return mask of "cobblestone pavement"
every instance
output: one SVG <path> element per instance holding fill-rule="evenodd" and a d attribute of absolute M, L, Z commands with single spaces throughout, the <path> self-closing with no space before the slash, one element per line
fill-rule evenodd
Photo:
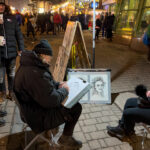
<path fill-rule="evenodd" d="M 83 111 L 78 123 L 75 129 L 74 136 L 83 142 L 83 146 L 80 150 L 133 150 L 131 149 L 140 150 L 141 148 L 141 136 L 142 126 L 136 126 L 136 132 L 137 136 L 133 139 L 127 139 L 123 141 L 118 140 L 117 138 L 111 137 L 107 134 L 106 127 L 108 125 L 117 125 L 119 119 L 120 119 L 122 112 L 121 110 L 127 98 L 129 97 L 136 96 L 133 92 L 136 85 L 140 83 L 144 83 L 149 89 L 150 87 L 148 84 L 150 79 L 149 75 L 150 71 L 149 63 L 146 60 L 146 54 L 137 53 L 127 47 L 128 46 L 119 45 L 115 43 L 111 43 L 101 39 L 96 42 L 96 68 L 108 68 L 112 69 L 112 78 L 111 76 L 112 84 L 112 88 L 111 86 L 112 93 L 118 93 L 118 96 L 115 101 L 112 105 L 96 104 L 83 104 Z M 4 119 L 7 121 L 6 126 L 0 128 L 0 150 L 4 150 L 8 149 L 15 150 L 21 150 L 20 145 L 19 139 L 18 137 L 14 143 L 13 141 L 16 137 L 16 133 L 22 132 L 24 125 L 20 118 L 19 111 L 15 103 L 8 100 L 6 100 L 3 106 L 7 110 L 8 114 Z M 58 36 L 48 35 L 43 35 L 42 38 L 48 39 L 50 42 L 54 51 L 54 64 L 58 53 L 58 47 L 61 45 L 63 37 L 63 33 Z M 92 55 L 92 39 L 91 33 L 86 31 L 84 34 L 87 47 L 89 54 Z M 40 37 L 38 37 L 38 41 L 30 44 L 29 41 L 26 45 L 27 49 L 30 49 L 39 41 Z M 147 139 L 145 146 L 149 148 L 149 139 Z M 8 137 L 12 134 L 12 135 L 11 141 Z M 8 145 L 9 142 L 10 148 Z M 58 138 L 59 134 L 56 138 Z M 53 71 L 53 65 L 52 68 Z"/>

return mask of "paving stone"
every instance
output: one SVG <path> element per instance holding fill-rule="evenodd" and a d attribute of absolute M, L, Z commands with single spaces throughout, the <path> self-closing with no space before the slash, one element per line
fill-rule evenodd
<path fill-rule="evenodd" d="M 98 140 L 102 148 L 108 147 L 107 146 L 107 145 L 104 140 L 105 139 L 100 139 Z"/>
<path fill-rule="evenodd" d="M 9 133 L 0 133 L 0 138 L 2 138 L 9 135 Z"/>
<path fill-rule="evenodd" d="M 112 147 L 109 147 L 101 149 L 102 150 L 114 150 L 116 149 Z"/>
<path fill-rule="evenodd" d="M 110 110 L 110 106 L 108 105 L 103 105 L 102 108 L 102 110 L 106 110 L 104 111 L 108 110 L 109 111 Z"/>
<path fill-rule="evenodd" d="M 17 133 L 22 132 L 23 128 L 23 124 L 16 124 L 14 125 L 13 126 L 11 131 L 12 135 L 13 133 Z"/>
<path fill-rule="evenodd" d="M 82 111 L 83 115 L 85 113 L 89 113 L 90 111 L 90 109 L 88 108 L 84 108 Z"/>
<path fill-rule="evenodd" d="M 125 144 L 120 145 L 120 149 L 123 150 L 133 150 L 133 148 L 127 143 L 123 143 Z"/>
<path fill-rule="evenodd" d="M 86 133 L 84 134 L 87 141 L 91 140 L 92 139 L 90 135 L 90 133 Z"/>
<path fill-rule="evenodd" d="M 89 113 L 90 118 L 97 118 L 102 116 L 101 112 L 97 112 L 93 113 Z"/>
<path fill-rule="evenodd" d="M 122 144 L 121 141 L 116 138 L 110 137 L 111 138 L 107 138 L 103 140 L 105 141 L 107 145 L 111 147 L 112 146 L 121 145 Z"/>
<path fill-rule="evenodd" d="M 82 148 L 79 150 L 90 150 L 89 144 L 85 143 L 86 144 L 83 144 Z"/>
<path fill-rule="evenodd" d="M 78 132 L 74 133 L 75 138 L 81 141 L 83 142 L 81 143 L 86 143 L 86 139 L 83 133 L 81 132 Z"/>
<path fill-rule="evenodd" d="M 101 147 L 101 146 L 97 140 L 92 140 L 94 141 L 89 141 L 90 150 L 96 149 L 100 149 Z"/>
<path fill-rule="evenodd" d="M 87 126 L 83 126 L 82 129 L 84 133 L 92 132 L 96 131 L 96 129 L 95 125 L 91 125 Z"/>
<path fill-rule="evenodd" d="M 115 126 L 114 127 L 118 125 L 118 121 L 113 121 L 115 122 L 109 122 L 110 127 L 111 126 Z"/>
<path fill-rule="evenodd" d="M 13 101 L 8 101 L 7 103 L 7 107 L 13 107 L 17 104 Z"/>
<path fill-rule="evenodd" d="M 6 108 L 7 114 L 13 114 L 15 109 L 14 107 L 8 107 Z"/>
<path fill-rule="evenodd" d="M 85 115 L 83 114 L 82 113 L 79 119 L 80 120 L 84 120 L 85 119 Z"/>
<path fill-rule="evenodd" d="M 84 120 L 84 124 L 86 125 L 90 125 L 98 123 L 97 122 L 97 120 L 95 119 L 87 119 L 89 120 Z"/>
<path fill-rule="evenodd" d="M 113 115 L 114 116 L 109 116 L 111 122 L 112 121 L 118 121 L 118 117 Z"/>
<path fill-rule="evenodd" d="M 97 106 L 99 107 L 92 107 L 90 108 L 90 112 L 98 112 L 102 110 L 101 105 Z"/>
<path fill-rule="evenodd" d="M 91 132 L 90 134 L 92 138 L 93 139 L 97 139 L 106 138 L 107 137 L 105 133 L 102 131 L 98 131 L 94 132 Z"/>
<path fill-rule="evenodd" d="M 13 122 L 15 123 L 13 124 L 23 124 L 23 122 L 20 117 L 20 113 L 15 113 Z"/>
<path fill-rule="evenodd" d="M 106 129 L 106 128 L 108 124 L 109 123 L 103 123 L 101 124 L 96 124 L 96 128 L 99 130 L 103 130 Z"/>
<path fill-rule="evenodd" d="M 74 131 L 77 132 L 81 131 L 81 129 L 79 125 L 80 124 L 76 124 Z"/>
<path fill-rule="evenodd" d="M 103 116 L 105 117 L 101 117 L 101 119 L 103 123 L 108 122 L 110 122 L 110 117 L 108 116 Z"/>
<path fill-rule="evenodd" d="M 101 118 L 96 118 L 96 119 L 98 123 L 98 124 L 102 123 L 102 122 Z"/>
<path fill-rule="evenodd" d="M 2 127 L 0 127 L 0 133 L 10 133 L 11 127 L 11 123 L 6 123 L 6 125 Z"/>
<path fill-rule="evenodd" d="M 111 115 L 110 112 L 111 111 L 102 111 L 102 115 L 104 116 L 108 116 Z"/>
<path fill-rule="evenodd" d="M 7 123 L 11 123 L 13 118 L 13 114 L 7 114 L 4 118 L 4 119 L 6 122 Z"/>
<path fill-rule="evenodd" d="M 80 126 L 81 128 L 81 126 L 85 126 L 84 123 L 84 121 L 83 120 L 79 120 L 78 122 Z"/>
<path fill-rule="evenodd" d="M 89 114 L 85 114 L 85 119 L 90 119 L 90 118 Z"/>

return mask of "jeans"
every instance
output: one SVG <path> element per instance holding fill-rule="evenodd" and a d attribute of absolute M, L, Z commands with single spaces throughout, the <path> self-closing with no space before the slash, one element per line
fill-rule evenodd
<path fill-rule="evenodd" d="M 134 129 L 135 123 L 139 123 L 141 122 L 147 124 L 149 124 L 150 126 L 150 108 L 140 108 L 138 105 L 138 98 L 131 98 L 129 99 L 128 99 L 124 107 L 124 109 L 122 117 L 120 121 L 120 124 L 124 126 L 125 130 L 129 133 L 133 131 L 134 131 Z"/>
<path fill-rule="evenodd" d="M 8 83 L 8 90 L 11 91 L 13 90 L 13 82 L 15 74 L 16 60 L 16 58 L 7 59 L 3 58 L 2 58 L 1 62 L 2 62 L 0 66 L 0 92 L 4 92 L 6 91 L 5 82 L 5 74 L 7 75 Z"/>

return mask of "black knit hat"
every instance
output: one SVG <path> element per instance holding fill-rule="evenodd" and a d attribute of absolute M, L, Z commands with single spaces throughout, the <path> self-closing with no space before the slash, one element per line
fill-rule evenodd
<path fill-rule="evenodd" d="M 35 46 L 33 50 L 36 54 L 43 54 L 52 56 L 53 55 L 51 46 L 50 45 L 47 40 L 41 40 L 40 43 Z"/>

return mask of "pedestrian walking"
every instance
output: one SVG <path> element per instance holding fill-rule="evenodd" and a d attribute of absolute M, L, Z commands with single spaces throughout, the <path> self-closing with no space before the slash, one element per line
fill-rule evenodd
<path fill-rule="evenodd" d="M 102 23 L 102 37 L 106 37 L 106 31 L 107 25 L 108 13 L 106 13 Z"/>
<path fill-rule="evenodd" d="M 33 16 L 29 16 L 27 20 L 27 36 L 28 38 L 31 31 L 34 41 L 35 39 L 35 28 L 34 30 L 35 24 L 35 17 Z"/>
<path fill-rule="evenodd" d="M 10 100 L 12 100 L 13 88 L 12 90 L 13 85 L 13 81 L 15 73 L 16 60 L 16 56 L 19 54 L 20 56 L 21 51 L 24 50 L 24 43 L 22 34 L 18 23 L 15 17 L 16 16 L 11 15 L 9 11 L 8 10 L 10 9 L 6 9 L 7 7 L 4 2 L 0 2 L 0 12 L 1 16 L 0 21 L 0 32 L 1 42 L 2 40 L 0 47 L 0 75 L 1 73 L 0 80 L 0 99 L 3 99 L 4 94 L 6 94 L 5 79 L 5 73 L 6 73 L 8 81 L 8 90 L 9 92 L 7 96 Z M 17 48 L 18 45 L 18 50 Z M 17 42 L 17 46 L 16 44 Z"/>
<path fill-rule="evenodd" d="M 100 19 L 100 16 L 98 16 L 98 18 L 96 20 L 96 35 L 95 39 L 97 39 L 98 41 L 99 35 L 99 34 L 101 30 L 102 23 Z"/>
<path fill-rule="evenodd" d="M 59 34 L 60 30 L 60 25 L 62 24 L 62 20 L 60 15 L 56 12 L 54 15 L 53 21 L 54 23 L 54 33 L 52 34 L 56 35 L 57 30 Z"/>

